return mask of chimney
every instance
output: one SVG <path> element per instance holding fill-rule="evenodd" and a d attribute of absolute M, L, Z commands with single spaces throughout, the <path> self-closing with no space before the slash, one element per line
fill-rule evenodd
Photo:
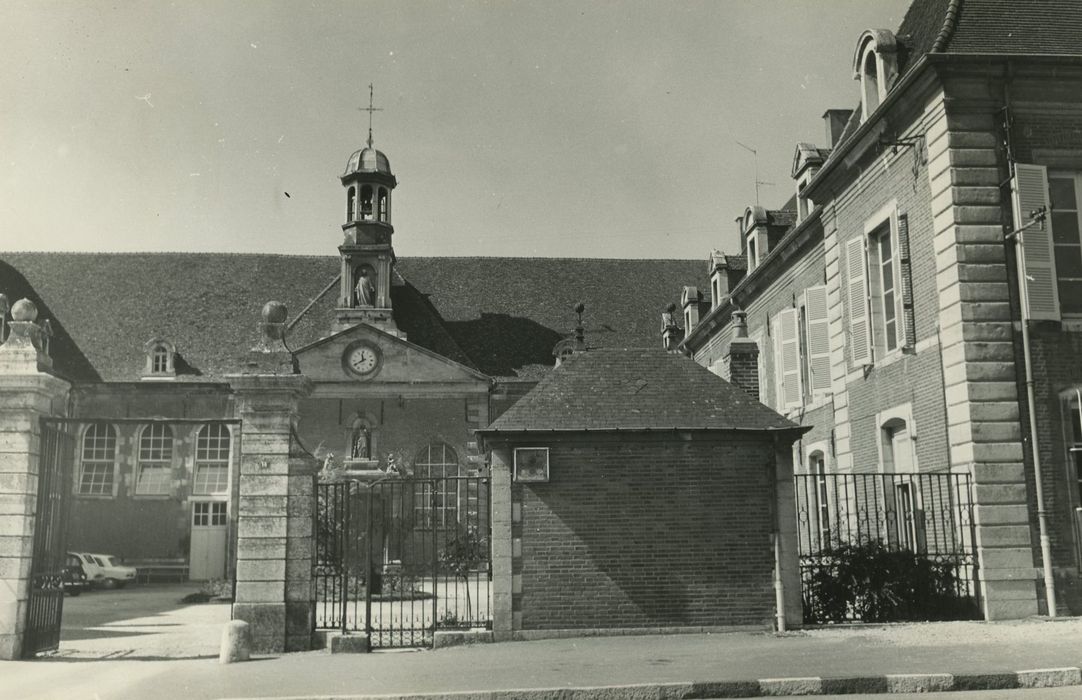
<path fill-rule="evenodd" d="M 830 149 L 835 147 L 843 131 L 854 110 L 846 109 L 829 109 L 822 115 L 825 122 L 827 146 Z"/>
<path fill-rule="evenodd" d="M 724 371 L 729 382 L 742 390 L 756 400 L 760 400 L 758 361 L 759 349 L 756 343 L 747 337 L 746 312 L 739 311 L 732 313 L 732 321 L 735 331 L 735 336 L 730 343 L 723 361 Z"/>
<path fill-rule="evenodd" d="M 677 308 L 676 303 L 670 303 L 662 313 L 662 332 L 663 348 L 668 352 L 676 352 L 678 345 L 683 338 L 683 331 L 677 324 L 675 320 L 675 312 Z"/>

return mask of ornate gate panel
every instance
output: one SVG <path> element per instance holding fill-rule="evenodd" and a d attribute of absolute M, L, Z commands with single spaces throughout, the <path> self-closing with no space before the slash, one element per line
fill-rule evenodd
<path fill-rule="evenodd" d="M 41 445 L 36 516 L 28 607 L 28 616 L 23 655 L 28 658 L 44 651 L 56 650 L 59 646 L 63 603 L 63 569 L 65 561 L 68 497 L 71 492 L 75 442 L 73 436 L 57 426 L 43 420 L 41 430 Z"/>
<path fill-rule="evenodd" d="M 387 477 L 374 482 L 346 481 L 317 484 L 316 545 L 317 628 L 367 632 L 371 648 L 431 646 L 434 631 L 491 627 L 489 477 L 478 476 L 436 478 Z"/>
<path fill-rule="evenodd" d="M 795 483 L 804 621 L 809 624 L 922 620 L 979 619 L 980 608 L 971 483 L 967 474 L 935 473 L 889 473 L 837 474 L 815 473 L 795 475 Z"/>

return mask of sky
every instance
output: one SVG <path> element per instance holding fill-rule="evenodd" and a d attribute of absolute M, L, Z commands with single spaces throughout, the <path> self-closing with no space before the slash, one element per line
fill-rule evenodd
<path fill-rule="evenodd" d="M 392 212 L 397 255 L 647 258 L 706 258 L 711 249 L 738 250 L 735 218 L 756 201 L 756 165 L 763 206 L 781 206 L 793 192 L 790 170 L 796 142 L 825 143 L 822 113 L 829 108 L 854 108 L 859 97 L 851 66 L 856 40 L 865 28 L 897 29 L 909 0 L 603 1 L 382 2 L 4 0 L 0 8 L 0 196 L 0 250 L 257 252 L 335 256 L 345 212 L 345 193 L 339 179 L 349 157 L 367 138 L 369 83 L 375 91 L 374 144 L 387 155 L 398 181 Z"/>

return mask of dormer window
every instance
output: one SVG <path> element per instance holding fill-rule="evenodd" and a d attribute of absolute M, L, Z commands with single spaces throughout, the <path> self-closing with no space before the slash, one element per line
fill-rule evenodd
<path fill-rule="evenodd" d="M 769 251 L 769 244 L 767 228 L 767 215 L 764 208 L 757 206 L 748 208 L 744 216 L 743 225 L 744 245 L 748 272 L 754 270 L 766 256 Z"/>
<path fill-rule="evenodd" d="M 885 99 L 898 76 L 897 43 L 894 34 L 887 30 L 866 30 L 859 39 L 854 60 L 854 78 L 861 82 L 862 121 L 867 120 Z"/>
<path fill-rule="evenodd" d="M 153 339 L 144 344 L 144 351 L 146 355 L 146 361 L 143 379 L 171 379 L 175 377 L 175 347 L 168 341 L 161 339 Z"/>

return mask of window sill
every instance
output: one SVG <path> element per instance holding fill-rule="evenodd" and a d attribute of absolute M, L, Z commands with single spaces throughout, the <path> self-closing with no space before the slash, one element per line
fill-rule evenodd
<path fill-rule="evenodd" d="M 91 500 L 110 500 L 116 498 L 116 494 L 89 494 L 77 492 L 73 494 L 75 498 Z"/>
<path fill-rule="evenodd" d="M 138 500 L 168 500 L 173 498 L 172 494 L 133 494 L 131 498 Z"/>

